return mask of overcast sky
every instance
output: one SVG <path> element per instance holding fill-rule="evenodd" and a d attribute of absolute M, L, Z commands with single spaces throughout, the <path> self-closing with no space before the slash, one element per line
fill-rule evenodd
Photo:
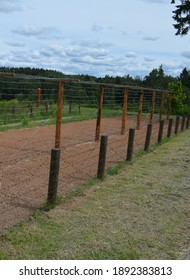
<path fill-rule="evenodd" d="M 1 36 L 0 47 L 0 66 L 23 67 L 32 67 L 58 70 L 68 74 L 85 74 L 94 75 L 98 77 L 106 75 L 114 76 L 119 75 L 123 76 L 126 75 L 145 77 L 153 68 L 157 68 L 162 64 L 166 74 L 177 76 L 186 66 L 189 70 L 190 60 L 190 35 L 183 37 L 175 36 L 175 31 L 173 27 L 172 11 L 176 7 L 170 4 L 172 0 L 51 0 L 0 0 L 0 32 Z"/>

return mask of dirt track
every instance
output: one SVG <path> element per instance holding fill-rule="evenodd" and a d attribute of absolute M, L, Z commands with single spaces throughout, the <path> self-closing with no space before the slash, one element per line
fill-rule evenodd
<path fill-rule="evenodd" d="M 50 151 L 54 147 L 55 125 L 41 127 L 18 129 L 4 132 L 0 132 L 0 194 L 0 233 L 28 217 L 31 213 L 31 211 L 41 206 L 46 201 L 49 177 Z M 95 133 L 96 120 L 90 120 L 81 122 L 62 125 L 61 154 L 61 158 L 59 188 L 59 194 L 64 195 L 69 192 L 77 186 L 96 175 L 97 169 L 99 147 L 99 143 L 94 141 Z M 128 134 L 128 129 L 136 127 L 136 118 L 128 117 L 127 122 L 126 135 L 120 136 L 121 124 L 121 118 L 111 118 L 103 120 L 101 133 L 111 136 L 109 138 L 107 160 L 107 167 L 121 161 L 125 160 L 127 148 Z M 143 147 L 146 131 L 147 119 L 142 122 L 140 131 L 136 131 L 135 144 L 135 149 L 137 150 Z M 154 121 L 152 142 L 156 142 L 158 127 L 158 122 Z"/>

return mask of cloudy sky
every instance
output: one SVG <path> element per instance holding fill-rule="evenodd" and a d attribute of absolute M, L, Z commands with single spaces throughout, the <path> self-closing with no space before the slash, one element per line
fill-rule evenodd
<path fill-rule="evenodd" d="M 184 67 L 190 68 L 190 35 L 183 37 L 175 36 L 175 31 L 173 27 L 172 11 L 176 7 L 170 4 L 172 0 L 51 0 L 0 0 L 0 32 L 1 36 L 0 47 L 0 66 L 23 67 L 32 67 L 58 70 L 68 74 L 87 74 L 99 77 L 107 74 L 112 76 L 121 75 L 127 75 L 144 77 L 154 68 L 159 67 L 162 63 L 165 73 L 175 76 L 179 74 Z"/>

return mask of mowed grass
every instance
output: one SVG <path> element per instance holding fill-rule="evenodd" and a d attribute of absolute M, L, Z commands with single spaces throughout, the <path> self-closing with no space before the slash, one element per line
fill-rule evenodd
<path fill-rule="evenodd" d="M 34 212 L 30 220 L 25 222 L 11 230 L 8 234 L 0 238 L 0 259 L 119 259 L 182 259 L 186 257 L 186 251 L 190 246 L 189 242 L 190 230 L 190 129 L 182 133 L 148 153 L 138 158 L 134 157 L 132 163 L 123 165 L 117 175 L 107 175 L 104 181 L 96 181 L 93 186 L 80 188 L 79 196 L 71 195 L 68 199 L 64 199 L 56 208 L 48 212 L 38 211 Z"/>

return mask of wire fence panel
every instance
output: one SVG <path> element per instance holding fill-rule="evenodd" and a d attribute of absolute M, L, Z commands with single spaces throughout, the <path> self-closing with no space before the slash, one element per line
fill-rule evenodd
<path fill-rule="evenodd" d="M 128 133 L 130 128 L 136 128 L 134 150 L 135 152 L 144 148 L 147 127 L 148 123 L 152 122 L 152 135 L 150 143 L 154 145 L 157 141 L 160 117 L 166 119 L 166 115 L 168 111 L 168 97 L 160 91 L 124 86 L 83 82 L 72 80 L 65 80 L 28 77 L 0 77 L 0 198 L 0 227 L 2 232 L 30 215 L 32 210 L 39 208 L 47 202 L 47 196 L 51 149 L 58 143 L 61 150 L 59 180 L 58 194 L 64 196 L 88 180 L 97 176 L 100 143 L 98 140 L 102 134 L 109 136 L 106 163 L 106 169 L 126 160 L 128 140 Z M 165 119 L 163 138 L 167 136 L 168 123 Z M 59 93 L 63 94 L 60 107 Z M 175 121 L 171 131 L 174 135 Z M 180 132 L 182 123 L 180 119 L 179 130 Z M 61 115 L 57 116 L 60 109 Z"/>

